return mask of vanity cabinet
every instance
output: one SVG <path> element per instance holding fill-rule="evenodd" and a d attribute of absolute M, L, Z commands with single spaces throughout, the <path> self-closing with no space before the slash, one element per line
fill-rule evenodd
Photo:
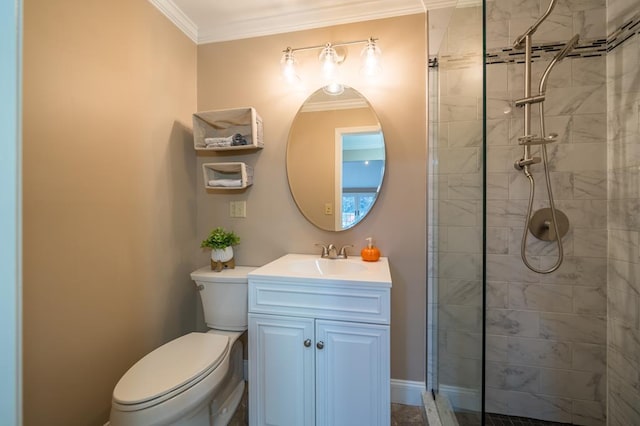
<path fill-rule="evenodd" d="M 249 314 L 250 352 L 250 425 L 352 425 L 359 424 L 388 426 L 390 413 L 389 392 L 389 326 L 270 315 Z"/>
<path fill-rule="evenodd" d="M 332 426 L 375 425 L 388 426 L 390 422 L 390 345 L 389 319 L 390 285 L 365 285 L 334 282 L 328 280 L 272 279 L 249 274 L 249 425 L 254 426 L 274 425 L 285 426 Z"/>

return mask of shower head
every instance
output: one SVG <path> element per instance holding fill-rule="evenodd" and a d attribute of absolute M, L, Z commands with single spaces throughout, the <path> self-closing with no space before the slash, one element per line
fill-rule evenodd
<path fill-rule="evenodd" d="M 549 15 L 551 13 L 557 2 L 557 0 L 551 0 L 551 1 L 545 13 L 524 33 L 520 36 L 514 41 L 513 46 L 516 49 L 523 49 L 525 41 L 527 37 L 534 34 L 542 23 Z"/>
<path fill-rule="evenodd" d="M 580 38 L 579 34 L 576 34 L 570 41 L 566 43 L 562 50 L 556 55 L 554 59 L 557 61 L 559 61 L 565 58 L 568 54 L 572 52 L 578 43 Z"/>
<path fill-rule="evenodd" d="M 541 94 L 545 93 L 546 89 L 547 80 L 548 76 L 552 69 L 557 63 L 563 59 L 574 50 L 579 41 L 579 34 L 577 34 L 569 41 L 565 45 L 556 55 L 551 61 L 545 70 L 540 81 L 539 89 L 539 93 Z"/>

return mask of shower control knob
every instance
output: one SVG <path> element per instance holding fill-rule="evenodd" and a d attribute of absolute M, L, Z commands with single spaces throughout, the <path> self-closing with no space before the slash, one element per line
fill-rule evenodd
<path fill-rule="evenodd" d="M 312 342 L 311 343 L 311 339 L 306 339 L 304 342 L 304 346 L 306 347 L 310 347 Z"/>
<path fill-rule="evenodd" d="M 317 341 L 316 347 L 321 350 L 322 349 L 324 348 L 324 343 L 323 341 L 319 341 L 318 343 Z"/>

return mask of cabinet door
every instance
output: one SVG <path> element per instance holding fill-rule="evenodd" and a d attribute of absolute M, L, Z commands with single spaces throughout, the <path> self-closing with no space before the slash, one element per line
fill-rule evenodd
<path fill-rule="evenodd" d="M 322 342 L 321 347 L 316 349 L 316 414 L 317 426 L 351 426 L 355 425 L 386 426 L 390 425 L 390 372 L 389 349 L 389 327 L 380 325 L 316 320 L 316 342 Z"/>
<path fill-rule="evenodd" d="M 315 424 L 314 319 L 249 314 L 249 418 L 251 426 L 311 426 Z"/>

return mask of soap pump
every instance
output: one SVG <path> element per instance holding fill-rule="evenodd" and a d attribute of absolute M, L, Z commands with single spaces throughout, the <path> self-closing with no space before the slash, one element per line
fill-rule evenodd
<path fill-rule="evenodd" d="M 367 246 L 361 250 L 361 256 L 364 261 L 377 262 L 380 257 L 380 252 L 378 248 L 373 245 L 371 237 L 366 238 L 367 242 Z"/>

